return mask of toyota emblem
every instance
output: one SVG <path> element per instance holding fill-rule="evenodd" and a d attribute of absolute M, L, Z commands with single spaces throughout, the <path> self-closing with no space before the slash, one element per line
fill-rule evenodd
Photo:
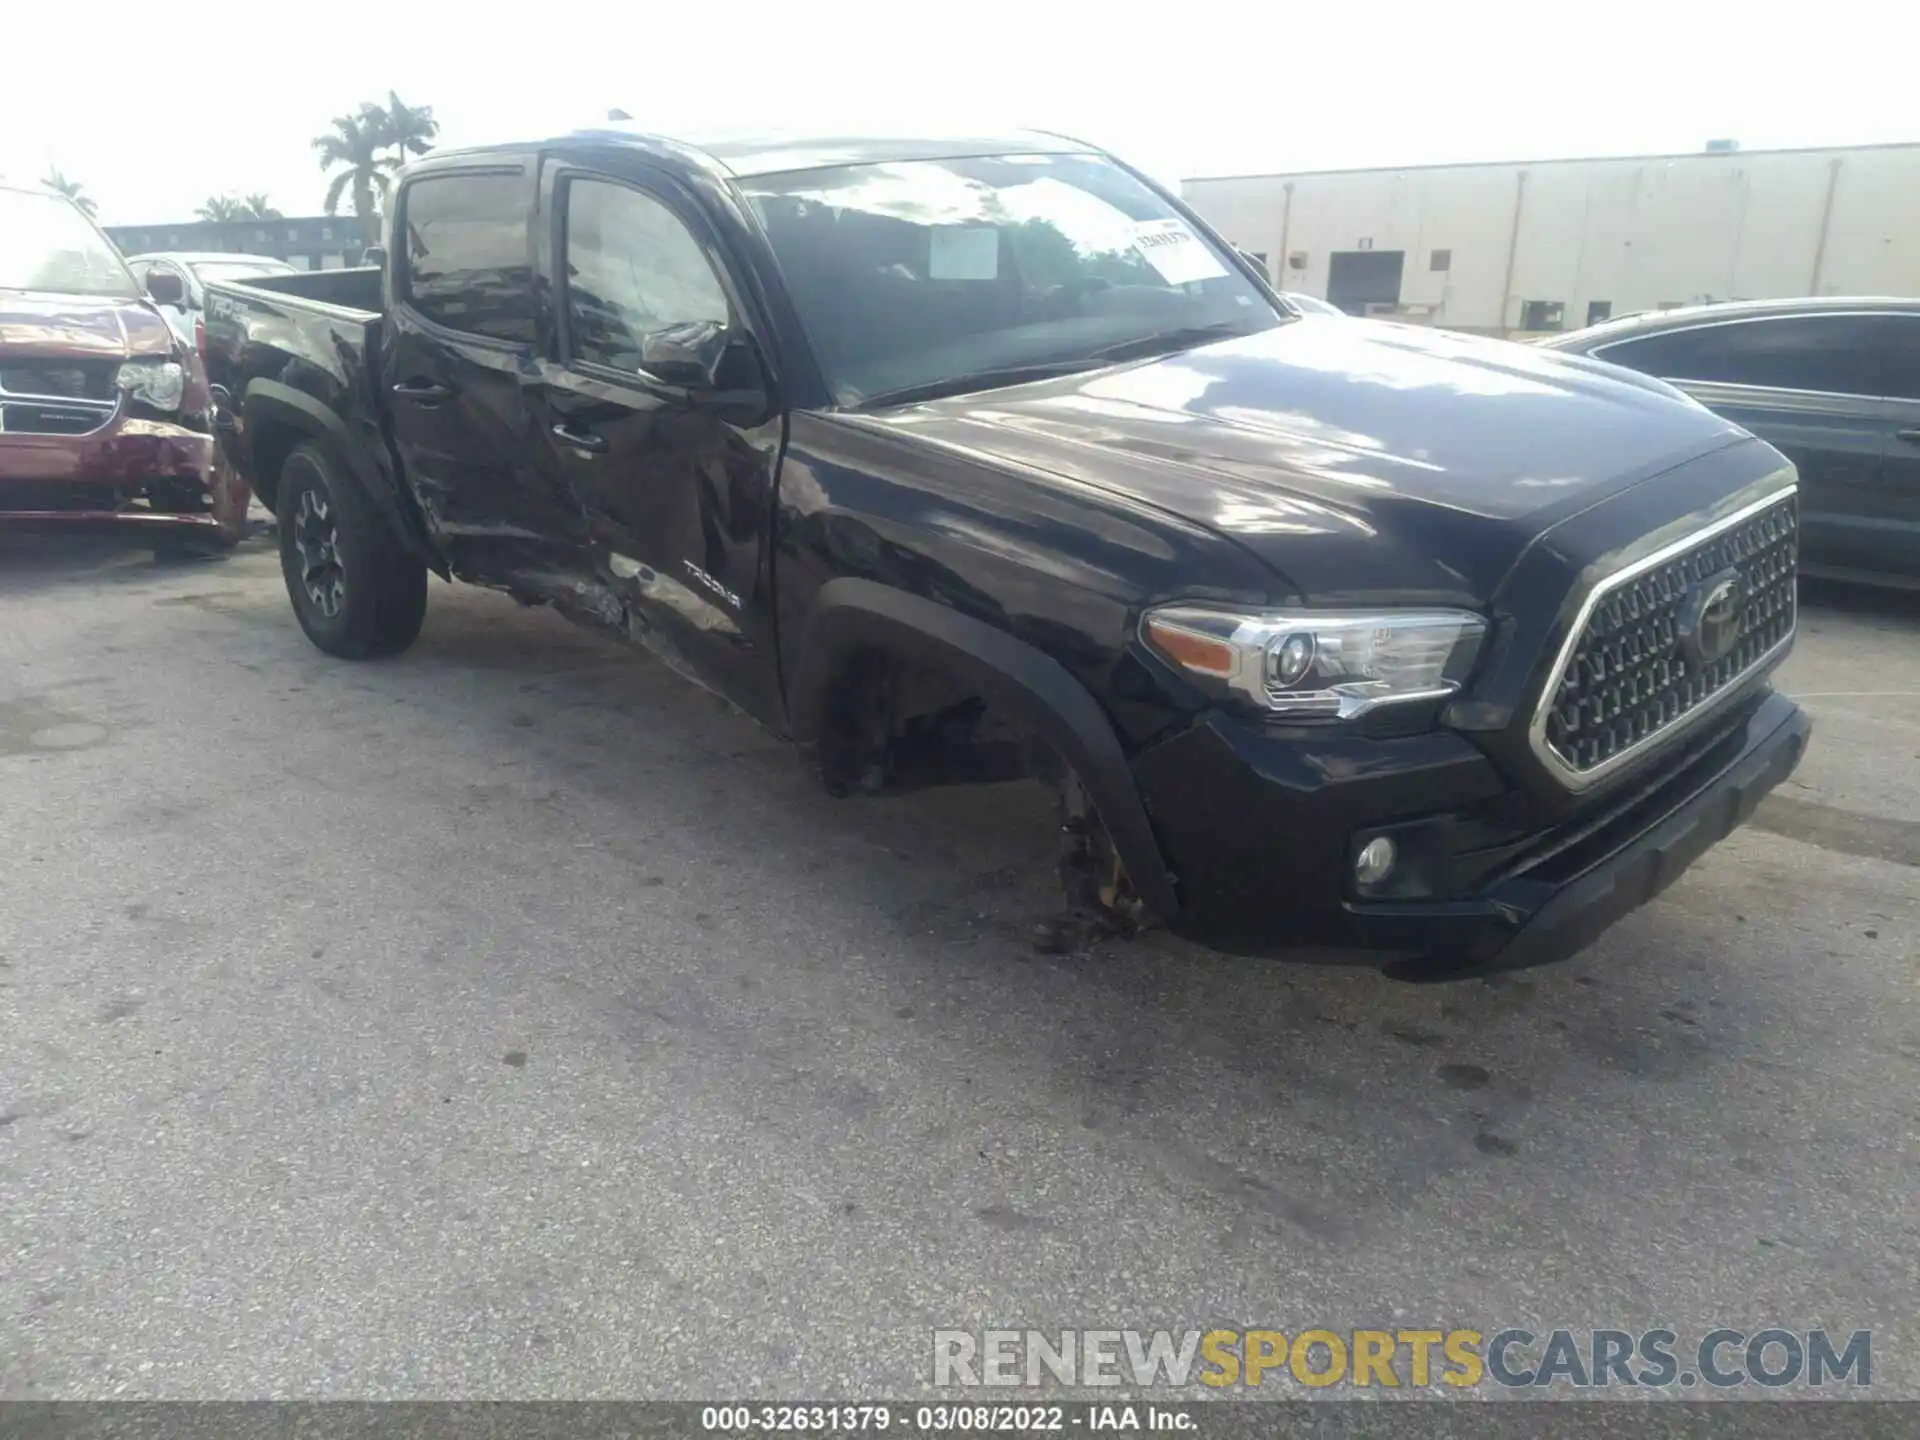
<path fill-rule="evenodd" d="M 1699 582 L 1686 593 L 1679 610 L 1678 638 L 1681 651 L 1694 667 L 1704 668 L 1712 665 L 1731 653 L 1740 638 L 1742 586 L 1741 577 L 1736 570 L 1729 569 Z"/>

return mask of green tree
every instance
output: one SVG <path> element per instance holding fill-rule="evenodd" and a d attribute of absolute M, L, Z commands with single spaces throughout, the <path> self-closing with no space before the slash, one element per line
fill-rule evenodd
<path fill-rule="evenodd" d="M 196 209 L 198 219 L 211 222 L 228 222 L 246 218 L 248 212 L 238 200 L 225 196 L 211 197 Z"/>
<path fill-rule="evenodd" d="M 283 218 L 282 213 L 270 204 L 266 195 L 260 192 L 255 192 L 246 196 L 240 203 L 242 215 L 246 218 L 271 220 Z"/>
<path fill-rule="evenodd" d="M 390 90 L 388 103 L 384 108 L 383 142 L 393 147 L 392 166 L 397 169 L 410 157 L 424 155 L 431 149 L 439 129 L 431 106 L 410 107 L 403 102 L 395 91 Z"/>
<path fill-rule="evenodd" d="M 387 196 L 393 161 L 378 152 L 386 142 L 389 127 L 387 112 L 381 107 L 367 102 L 354 113 L 333 117 L 330 130 L 312 140 L 322 169 L 334 173 L 323 203 L 328 216 L 337 213 L 343 195 L 350 191 L 354 210 L 367 245 L 379 242 L 378 204 Z"/>
<path fill-rule="evenodd" d="M 85 195 L 82 183 L 66 178 L 58 168 L 50 168 L 44 182 L 48 187 L 69 198 L 86 215 L 92 218 L 96 213 L 96 201 Z"/>

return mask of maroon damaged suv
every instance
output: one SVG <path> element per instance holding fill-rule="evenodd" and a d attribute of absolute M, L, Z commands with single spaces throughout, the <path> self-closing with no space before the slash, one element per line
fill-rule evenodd
<path fill-rule="evenodd" d="M 212 434 L 213 406 L 199 357 L 181 345 L 106 237 L 66 198 L 42 189 L 0 185 L 0 529 L 22 525 L 143 527 L 159 550 L 231 544 L 244 534 L 249 494 L 245 482 L 217 460 Z M 178 285 L 170 275 L 155 282 Z"/>

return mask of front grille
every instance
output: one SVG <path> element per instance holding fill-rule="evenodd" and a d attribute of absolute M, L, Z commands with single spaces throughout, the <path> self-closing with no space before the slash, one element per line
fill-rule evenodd
<path fill-rule="evenodd" d="M 111 402 L 116 400 L 115 375 L 119 362 L 88 359 L 26 359 L 0 365 L 0 391 L 13 396 L 30 396 L 41 399 L 89 400 Z"/>
<path fill-rule="evenodd" d="M 28 403 L 0 400 L 0 433 L 29 434 L 85 435 L 101 427 L 111 416 L 111 409 L 90 409 L 42 403 Z"/>
<path fill-rule="evenodd" d="M 1775 654 L 1794 633 L 1798 506 L 1791 492 L 1688 542 L 1678 553 L 1664 554 L 1603 582 L 1588 603 L 1578 635 L 1562 656 L 1556 682 L 1549 685 L 1534 732 L 1546 758 L 1571 784 L 1589 783 L 1700 710 Z M 1738 587 L 1707 624 L 1698 612 L 1725 579 Z"/>
<path fill-rule="evenodd" d="M 27 434 L 84 435 L 100 428 L 111 420 L 118 404 L 115 376 L 116 362 L 93 360 L 52 360 L 31 359 L 12 362 L 0 368 L 0 433 Z"/>

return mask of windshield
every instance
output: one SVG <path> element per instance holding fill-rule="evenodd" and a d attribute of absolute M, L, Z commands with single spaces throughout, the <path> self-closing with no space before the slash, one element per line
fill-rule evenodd
<path fill-rule="evenodd" d="M 65 198 L 56 195 L 0 188 L 0 289 L 27 290 L 117 298 L 136 298 L 139 293 L 120 255 Z"/>
<path fill-rule="evenodd" d="M 259 276 L 294 272 L 298 268 L 286 263 L 270 259 L 192 262 L 191 267 L 196 278 L 203 283 L 245 279 Z"/>
<path fill-rule="evenodd" d="M 1269 328 L 1284 318 L 1214 243 L 1191 228 L 1161 196 L 1114 163 L 1093 155 L 1013 155 L 858 165 L 748 178 L 741 184 L 759 216 L 837 404 L 850 405 L 900 392 L 962 391 L 1015 378 L 1020 368 L 1102 363 L 1136 346 L 1167 351 L 1223 335 Z"/>

